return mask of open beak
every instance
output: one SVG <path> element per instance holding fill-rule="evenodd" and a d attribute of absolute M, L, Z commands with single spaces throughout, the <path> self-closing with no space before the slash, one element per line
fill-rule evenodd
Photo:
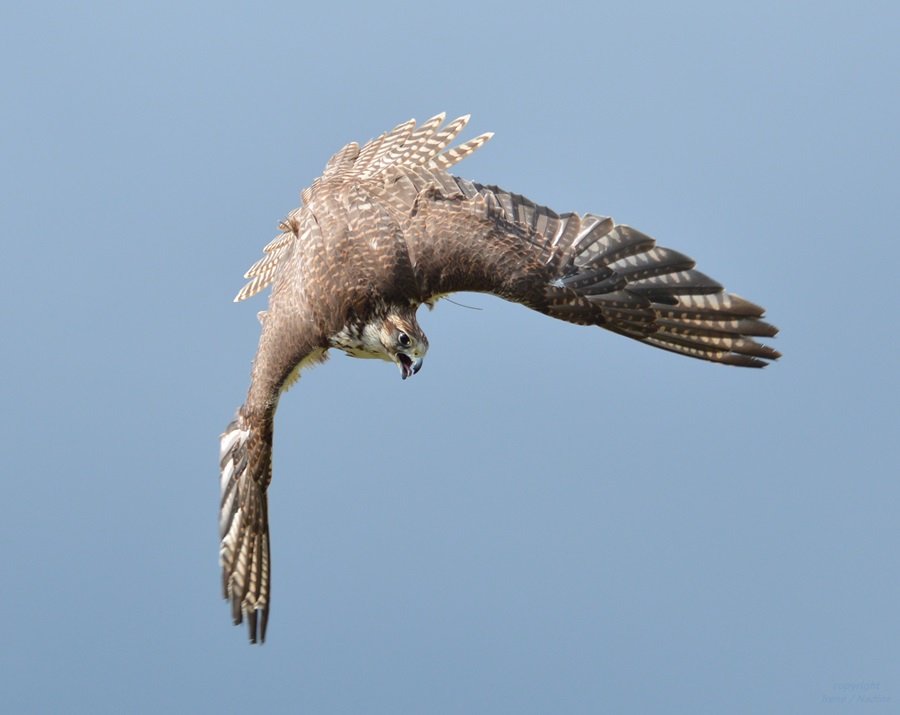
<path fill-rule="evenodd" d="M 423 359 L 421 358 L 412 359 L 404 353 L 398 353 L 398 363 L 401 371 L 401 375 L 404 380 L 408 377 L 417 373 L 422 368 Z"/>

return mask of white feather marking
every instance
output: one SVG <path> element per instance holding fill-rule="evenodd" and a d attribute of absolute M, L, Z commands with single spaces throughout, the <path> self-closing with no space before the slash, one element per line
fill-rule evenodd
<path fill-rule="evenodd" d="M 576 236 L 571 245 L 573 249 L 577 247 L 581 241 L 591 233 L 596 225 L 599 223 L 599 219 L 591 214 L 583 218 L 581 230 Z"/>
<path fill-rule="evenodd" d="M 220 489 L 223 494 L 231 480 L 234 470 L 234 463 L 233 459 L 229 459 L 225 466 L 222 469 L 220 480 Z"/>
<path fill-rule="evenodd" d="M 220 446 L 220 462 L 228 454 L 237 442 L 245 440 L 249 435 L 249 430 L 234 429 L 222 435 Z"/>
<path fill-rule="evenodd" d="M 242 519 L 242 508 L 239 506 L 234 515 L 229 530 L 222 539 L 220 547 L 220 565 L 225 565 L 231 562 L 234 556 L 233 549 Z"/>
<path fill-rule="evenodd" d="M 225 502 L 222 506 L 220 512 L 219 532 L 222 533 L 228 524 L 228 521 L 231 517 L 231 511 L 239 489 L 231 489 Z"/>
<path fill-rule="evenodd" d="M 552 246 L 556 246 L 564 233 L 568 223 L 568 219 L 561 219 L 558 224 L 556 232 L 551 243 Z M 548 262 L 553 258 L 552 253 L 550 258 L 548 258 Z"/>

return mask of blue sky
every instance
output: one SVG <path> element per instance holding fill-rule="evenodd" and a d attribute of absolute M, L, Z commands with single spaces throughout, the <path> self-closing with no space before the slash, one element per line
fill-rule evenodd
<path fill-rule="evenodd" d="M 4 9 L 0 32 L 4 95 L 0 188 L 5 271 L 2 446 L 7 462 L 2 523 L 5 631 L 0 648 L 3 699 L 8 712 L 267 712 L 364 713 L 830 712 L 862 682 L 893 712 L 900 701 L 900 578 L 898 568 L 897 333 L 890 321 L 896 307 L 900 7 L 893 3 L 525 3 L 451 5 L 262 3 L 225 8 L 213 3 L 33 4 Z M 423 120 L 439 112 L 474 115 L 463 139 L 493 130 L 491 143 L 456 168 L 462 177 L 500 185 L 556 209 L 609 214 L 696 258 L 700 269 L 768 309 L 784 359 L 764 371 L 741 371 L 684 359 L 601 331 L 563 324 L 487 296 L 469 295 L 419 315 L 432 346 L 421 374 L 402 383 L 394 366 L 338 356 L 310 373 L 283 399 L 278 413 L 271 506 L 274 569 L 272 618 L 266 647 L 250 649 L 219 597 L 217 556 L 218 436 L 245 395 L 265 297 L 233 305 L 242 277 L 333 152 L 413 117 Z"/>

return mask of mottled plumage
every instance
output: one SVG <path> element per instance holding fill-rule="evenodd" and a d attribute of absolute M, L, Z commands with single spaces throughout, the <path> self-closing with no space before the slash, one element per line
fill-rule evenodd
<path fill-rule="evenodd" d="M 718 283 L 693 269 L 694 261 L 678 252 L 657 246 L 652 238 L 606 217 L 555 212 L 518 195 L 451 176 L 446 170 L 487 142 L 489 133 L 447 150 L 468 120 L 466 116 L 443 126 L 444 114 L 418 126 L 411 120 L 361 147 L 351 142 L 329 160 L 323 175 L 302 193 L 303 204 L 281 224 L 282 233 L 264 249 L 266 255 L 245 274 L 250 280 L 235 299 L 244 300 L 272 285 L 269 309 L 260 314 L 262 333 L 246 401 L 221 437 L 221 558 L 224 598 L 231 600 L 234 623 L 248 619 L 251 641 L 264 640 L 270 602 L 270 556 L 266 492 L 270 481 L 273 419 L 281 393 L 298 378 L 302 368 L 324 359 L 331 347 L 355 356 L 396 362 L 404 379 L 418 371 L 429 344 L 416 319 L 416 309 L 454 291 L 484 291 L 574 324 L 596 325 L 654 346 L 708 361 L 759 368 L 780 355 L 754 338 L 775 336 L 777 329 L 762 320 L 763 308 L 726 292 Z"/>

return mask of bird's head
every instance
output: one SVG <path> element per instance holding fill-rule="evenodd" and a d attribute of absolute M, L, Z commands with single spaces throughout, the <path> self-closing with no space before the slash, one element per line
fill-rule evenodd
<path fill-rule="evenodd" d="M 417 321 L 415 306 L 407 307 L 392 307 L 382 314 L 375 316 L 363 325 L 349 326 L 332 338 L 332 346 L 341 349 L 352 357 L 380 359 L 397 364 L 404 379 L 418 372 L 422 365 L 422 360 L 428 349 L 428 340 Z"/>
<path fill-rule="evenodd" d="M 389 313 L 381 321 L 378 333 L 379 341 L 383 351 L 383 359 L 394 362 L 398 365 L 403 379 L 415 374 L 421 369 L 423 360 L 429 346 L 427 338 L 418 323 L 414 310 L 394 311 Z"/>

